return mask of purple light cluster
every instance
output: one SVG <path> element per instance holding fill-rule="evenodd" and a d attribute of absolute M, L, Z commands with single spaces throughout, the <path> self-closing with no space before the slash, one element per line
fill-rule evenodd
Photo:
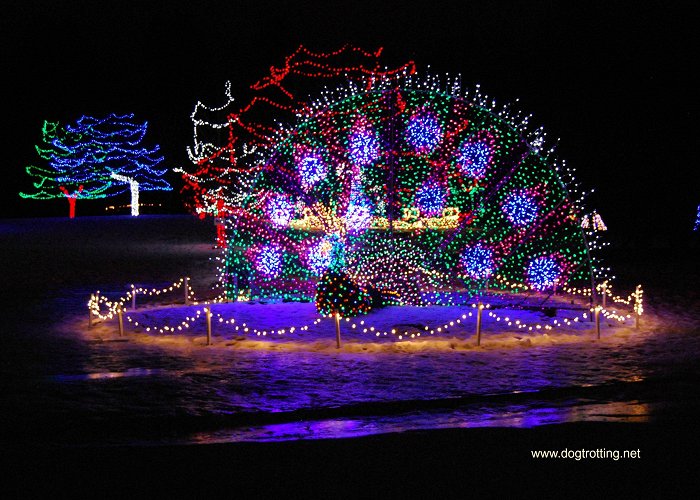
<path fill-rule="evenodd" d="M 427 112 L 423 112 L 413 115 L 410 119 L 406 131 L 406 139 L 416 152 L 423 154 L 432 152 L 442 140 L 443 136 L 443 129 L 438 119 L 433 113 Z"/>
<path fill-rule="evenodd" d="M 492 160 L 493 156 L 493 149 L 488 140 L 484 139 L 478 140 L 473 138 L 469 138 L 463 142 L 459 149 L 459 155 L 457 159 L 457 164 L 463 174 L 471 178 L 478 179 L 483 179 Z"/>
<path fill-rule="evenodd" d="M 435 182 L 431 181 L 427 181 L 416 191 L 415 200 L 415 206 L 418 207 L 423 215 L 429 217 L 441 216 L 446 203 L 446 191 L 442 186 Z"/>
<path fill-rule="evenodd" d="M 538 204 L 534 197 L 524 192 L 511 192 L 505 199 L 502 205 L 502 210 L 511 224 L 517 227 L 523 227 L 528 226 L 536 220 L 539 209 Z"/>
<path fill-rule="evenodd" d="M 477 244 L 471 247 L 467 247 L 463 252 L 460 259 L 460 263 L 468 276 L 474 279 L 487 279 L 492 275 L 494 268 L 493 250 L 481 244 Z"/>
<path fill-rule="evenodd" d="M 345 216 L 346 228 L 349 233 L 358 233 L 363 231 L 369 227 L 372 215 L 371 210 L 371 206 L 369 202 L 364 196 L 358 195 L 353 195 L 347 209 Z"/>
<path fill-rule="evenodd" d="M 543 290 L 547 288 L 551 288 L 560 276 L 561 272 L 560 266 L 555 257 L 551 256 L 540 256 L 531 260 L 527 269 L 527 277 L 531 287 L 537 290 Z"/>
<path fill-rule="evenodd" d="M 325 162 L 319 154 L 313 153 L 308 153 L 301 156 L 297 161 L 297 167 L 301 184 L 304 189 L 308 189 L 315 185 L 326 177 L 327 173 L 327 167 Z"/>
<path fill-rule="evenodd" d="M 258 272 L 260 272 L 265 278 L 275 278 L 281 274 L 284 262 L 282 251 L 277 245 L 266 245 L 261 248 L 255 259 L 255 266 Z"/>
<path fill-rule="evenodd" d="M 324 238 L 309 247 L 307 258 L 308 265 L 311 271 L 316 275 L 320 276 L 330 266 L 332 259 L 332 251 L 333 245 L 328 238 Z"/>
<path fill-rule="evenodd" d="M 294 207 L 290 200 L 287 196 L 281 194 L 277 194 L 268 201 L 266 208 L 267 214 L 271 222 L 278 227 L 286 227 L 292 218 L 294 211 Z"/>
<path fill-rule="evenodd" d="M 359 166 L 364 166 L 370 164 L 378 158 L 380 153 L 380 146 L 375 134 L 370 128 L 361 128 L 350 135 L 348 146 L 348 154 L 352 162 Z"/>

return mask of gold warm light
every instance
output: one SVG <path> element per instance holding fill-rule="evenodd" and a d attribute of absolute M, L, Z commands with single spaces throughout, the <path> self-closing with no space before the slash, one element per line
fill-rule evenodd
<path fill-rule="evenodd" d="M 449 230 L 458 228 L 460 215 L 458 209 L 454 207 L 446 207 L 440 217 L 421 217 L 417 207 L 403 208 L 403 214 L 401 218 L 392 222 L 393 230 L 399 232 L 408 232 L 426 229 L 437 230 Z M 302 211 L 302 219 L 294 219 L 289 222 L 289 228 L 307 231 L 322 231 L 331 234 L 344 234 L 346 230 L 346 221 L 334 213 L 326 206 L 316 203 L 313 208 L 305 207 Z M 391 222 L 385 217 L 379 216 L 372 216 L 368 228 L 376 230 L 388 230 Z"/>

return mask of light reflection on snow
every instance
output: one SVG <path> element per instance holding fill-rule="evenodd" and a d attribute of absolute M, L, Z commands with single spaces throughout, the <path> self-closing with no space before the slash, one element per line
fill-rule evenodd
<path fill-rule="evenodd" d="M 282 441 L 304 439 L 325 439 L 348 438 L 410 430 L 422 430 L 456 428 L 505 427 L 530 428 L 535 426 L 564 423 L 583 420 L 589 421 L 650 422 L 650 408 L 647 404 L 636 402 L 608 402 L 604 404 L 586 404 L 576 401 L 571 405 L 555 407 L 529 407 L 525 405 L 517 405 L 501 407 L 465 409 L 447 412 L 415 412 L 396 415 L 330 419 L 314 421 L 301 421 L 196 433 L 184 441 L 199 444 L 209 444 L 227 442 L 247 442 Z"/>
<path fill-rule="evenodd" d="M 113 379 L 129 377 L 143 377 L 161 373 L 163 370 L 148 368 L 130 368 L 126 370 L 118 372 L 113 371 L 105 372 L 97 372 L 78 374 L 62 374 L 54 375 L 50 377 L 53 381 L 60 382 L 69 382 L 89 380 L 96 380 Z"/>
<path fill-rule="evenodd" d="M 88 355 L 81 370 L 90 375 L 60 386 L 54 397 L 65 394 L 96 412 L 134 417 L 167 414 L 172 426 L 203 417 L 202 429 L 214 429 L 191 434 L 190 426 L 168 440 L 189 443 L 339 438 L 409 430 L 498 426 L 525 427 L 590 420 L 644 422 L 654 418 L 657 403 L 630 401 L 625 388 L 632 385 L 638 393 L 651 381 L 676 370 L 679 351 L 690 360 L 700 352 L 700 336 L 666 330 L 666 324 L 649 315 L 642 330 L 605 323 L 601 340 L 596 340 L 590 321 L 579 322 L 565 332 L 551 331 L 546 334 L 503 330 L 503 325 L 485 316 L 481 348 L 475 347 L 473 323 L 460 324 L 447 334 L 401 342 L 354 332 L 343 321 L 343 347 L 336 350 L 332 320 L 324 319 L 312 330 L 265 337 L 237 334 L 217 325 L 211 346 L 206 346 L 201 328 L 181 335 L 152 335 L 130 329 L 126 334 L 127 342 L 87 342 Z M 215 305 L 218 311 L 234 311 L 241 321 L 253 321 L 268 329 L 316 317 L 313 304 L 243 304 Z M 382 326 L 444 321 L 445 314 L 462 312 L 460 308 L 401 308 L 400 315 L 388 308 L 364 319 Z M 107 322 L 92 328 L 91 337 L 118 338 L 114 324 Z M 143 317 L 168 318 L 174 307 L 138 310 Z M 539 311 L 507 312 L 511 318 L 545 320 Z M 430 402 L 449 401 L 445 409 Z M 558 396 L 541 398 L 543 393 L 555 391 Z M 612 392 L 598 388 L 614 385 Z"/>

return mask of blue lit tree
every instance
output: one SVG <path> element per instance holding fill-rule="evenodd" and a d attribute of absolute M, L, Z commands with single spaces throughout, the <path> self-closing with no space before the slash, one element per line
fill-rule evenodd
<path fill-rule="evenodd" d="M 45 123 L 43 131 L 43 146 L 36 148 L 40 157 L 48 162 L 48 169 L 31 166 L 26 168 L 28 174 L 40 178 L 33 186 L 39 191 L 33 194 L 19 193 L 24 198 L 45 199 L 66 196 L 71 204 L 71 216 L 74 212 L 74 204 L 76 198 L 94 198 L 117 195 L 130 190 L 131 196 L 131 214 L 136 217 L 139 212 L 139 192 L 143 190 L 172 190 L 171 186 L 162 177 L 167 169 L 159 170 L 155 168 L 164 158 L 159 153 L 159 146 L 147 147 L 142 144 L 147 130 L 147 122 L 135 123 L 133 114 L 120 116 L 112 114 L 102 119 L 84 116 L 62 129 L 57 124 Z"/>
<path fill-rule="evenodd" d="M 68 168 L 77 168 L 85 170 L 102 179 L 110 179 L 111 186 L 109 190 L 110 195 L 120 194 L 129 190 L 131 194 L 131 214 L 136 217 L 139 213 L 139 191 L 162 190 L 172 190 L 171 186 L 162 177 L 167 169 L 158 170 L 154 168 L 165 159 L 159 153 L 159 146 L 147 147 L 142 145 L 147 129 L 148 122 L 138 123 L 133 122 L 134 114 L 120 116 L 111 114 L 103 119 L 83 116 L 74 124 L 66 127 L 69 132 L 83 135 L 87 140 L 80 141 L 67 159 Z"/>

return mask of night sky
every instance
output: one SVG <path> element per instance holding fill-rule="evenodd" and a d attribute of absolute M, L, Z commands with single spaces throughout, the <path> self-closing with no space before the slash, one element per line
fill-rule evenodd
<path fill-rule="evenodd" d="M 31 188 L 23 166 L 38 162 L 33 146 L 39 141 L 43 119 L 68 123 L 84 114 L 131 113 L 149 122 L 148 142 L 160 144 L 169 167 L 188 166 L 186 147 L 192 144 L 191 112 L 198 99 L 210 105 L 222 104 L 225 80 L 232 81 L 232 93 L 240 103 L 250 96 L 248 88 L 302 44 L 315 51 L 333 50 L 348 42 L 371 50 L 384 46 L 385 63 L 398 65 L 412 58 L 421 71 L 429 66 L 434 74 L 460 73 L 466 87 L 480 82 L 483 92 L 502 102 L 519 100 L 518 108 L 533 116 L 531 123 L 544 126 L 551 139 L 561 138 L 556 154 L 574 168 L 585 189 L 596 188 L 587 205 L 599 210 L 617 242 L 690 238 L 700 197 L 697 155 L 698 80 L 697 73 L 699 39 L 690 2 L 638 2 L 418 1 L 418 7 L 406 1 L 340 2 L 304 2 L 229 1 L 223 2 L 122 1 L 72 2 L 13 0 L 3 2 L 0 28 L 6 119 L 3 126 L 5 217 L 66 215 L 67 203 L 20 200 L 17 192 Z M 178 189 L 179 180 L 175 173 L 169 179 Z"/>

